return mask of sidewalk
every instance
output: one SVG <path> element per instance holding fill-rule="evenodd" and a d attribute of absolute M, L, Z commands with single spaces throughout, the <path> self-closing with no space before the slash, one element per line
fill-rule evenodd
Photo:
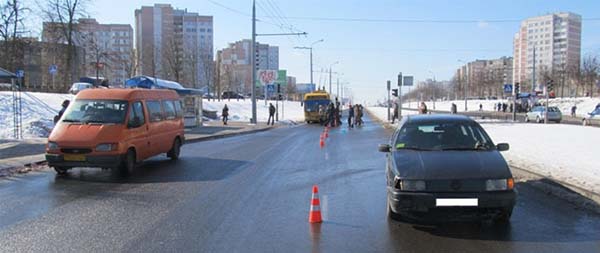
<path fill-rule="evenodd" d="M 37 138 L 36 139 L 20 140 L 0 140 L 0 177 L 6 176 L 8 170 L 21 167 L 28 166 L 45 161 L 44 151 L 47 138 Z M 238 135 L 249 134 L 268 130 L 281 125 L 269 126 L 264 122 L 260 122 L 254 126 L 244 122 L 230 122 L 225 126 L 219 121 L 205 122 L 204 126 L 196 128 L 185 128 L 186 143 L 190 143 L 210 140 L 229 137 Z"/>

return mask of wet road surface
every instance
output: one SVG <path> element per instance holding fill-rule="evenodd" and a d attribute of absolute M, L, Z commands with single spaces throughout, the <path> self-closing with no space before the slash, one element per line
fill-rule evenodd
<path fill-rule="evenodd" d="M 519 198 L 510 226 L 502 227 L 486 224 L 445 224 L 437 226 L 427 226 L 388 221 L 386 215 L 384 164 L 384 154 L 377 152 L 377 144 L 386 142 L 390 133 L 367 119 L 366 126 L 353 130 L 333 129 L 324 149 L 318 148 L 321 126 L 311 125 L 277 129 L 257 134 L 185 145 L 180 160 L 174 163 L 161 156 L 146 162 L 130 177 L 109 170 L 91 169 L 74 169 L 66 176 L 56 176 L 51 170 L 0 180 L 0 252 L 112 252 L 116 251 L 143 252 L 460 252 L 600 252 L 600 216 L 583 211 L 564 201 L 548 195 L 526 183 L 518 183 Z M 307 221 L 313 183 L 319 186 L 324 223 L 311 226 Z"/>

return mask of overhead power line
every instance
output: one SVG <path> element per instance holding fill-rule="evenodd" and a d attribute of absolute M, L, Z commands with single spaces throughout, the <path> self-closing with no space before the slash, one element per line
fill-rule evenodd
<path fill-rule="evenodd" d="M 348 22 L 362 22 L 385 23 L 435 23 L 450 24 L 487 23 L 517 23 L 522 21 L 525 19 L 483 19 L 477 20 L 445 19 L 383 19 L 361 18 L 328 17 L 308 17 L 295 16 L 291 17 L 286 17 L 284 18 L 296 20 L 321 21 Z M 600 21 L 600 18 L 583 18 L 582 21 Z M 267 16 L 261 16 L 264 17 L 271 18 L 273 17 Z"/>

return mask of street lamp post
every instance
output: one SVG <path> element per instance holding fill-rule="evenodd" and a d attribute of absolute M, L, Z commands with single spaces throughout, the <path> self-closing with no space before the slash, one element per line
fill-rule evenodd
<path fill-rule="evenodd" d="M 313 81 L 313 46 L 316 44 L 324 41 L 324 39 L 320 39 L 312 43 L 310 47 L 293 47 L 296 49 L 308 49 L 310 52 L 310 82 L 311 84 L 315 83 Z"/>
<path fill-rule="evenodd" d="M 468 63 L 462 60 L 457 60 L 465 64 L 466 74 L 466 82 L 465 87 L 463 87 L 464 105 L 464 110 L 466 113 L 468 109 L 467 102 L 467 89 L 469 85 L 469 68 Z"/>
<path fill-rule="evenodd" d="M 331 64 L 330 63 L 329 70 L 329 94 L 332 94 L 332 69 L 333 65 L 335 65 L 339 63 L 339 61 L 337 61 L 335 62 Z"/>
<path fill-rule="evenodd" d="M 428 72 L 431 73 L 433 78 L 433 85 L 432 90 L 433 109 L 434 110 L 436 109 L 435 104 L 436 97 L 435 96 L 436 81 L 435 74 L 431 71 Z"/>

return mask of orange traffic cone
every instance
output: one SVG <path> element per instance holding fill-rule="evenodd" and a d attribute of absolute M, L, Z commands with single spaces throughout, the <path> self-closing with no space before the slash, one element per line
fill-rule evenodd
<path fill-rule="evenodd" d="M 324 134 L 326 139 L 327 138 L 329 137 L 328 133 L 328 129 L 325 129 Z"/>
<path fill-rule="evenodd" d="M 320 206 L 320 201 L 318 195 L 318 187 L 314 184 L 313 189 L 311 203 L 310 208 L 309 219 L 309 223 L 321 223 L 322 221 Z"/>
<path fill-rule="evenodd" d="M 319 142 L 320 147 L 323 148 L 325 146 L 325 142 L 324 139 L 321 138 Z"/>

